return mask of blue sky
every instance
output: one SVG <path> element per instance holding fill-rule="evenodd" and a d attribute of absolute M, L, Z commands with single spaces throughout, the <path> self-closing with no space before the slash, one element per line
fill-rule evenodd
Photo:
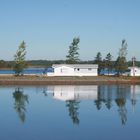
<path fill-rule="evenodd" d="M 139 51 L 140 39 L 140 0 L 0 0 L 0 59 L 8 60 L 12 60 L 15 53 L 20 43 L 24 40 L 27 46 L 27 59 L 48 59 L 46 60 L 64 59 L 67 54 L 69 45 L 74 37 L 80 37 L 81 40 L 79 46 L 80 59 L 85 60 L 93 60 L 99 50 L 104 58 L 109 51 L 114 57 L 112 58 L 117 59 L 118 51 L 121 46 L 121 40 L 126 39 L 128 46 L 128 59 L 130 59 L 134 54 L 139 61 L 140 59 Z"/>

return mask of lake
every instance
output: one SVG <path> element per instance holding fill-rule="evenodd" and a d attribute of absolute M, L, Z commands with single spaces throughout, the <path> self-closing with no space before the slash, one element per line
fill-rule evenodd
<path fill-rule="evenodd" d="M 136 85 L 93 85 L 91 86 L 27 86 L 1 86 L 0 89 L 0 139 L 3 140 L 69 140 L 132 140 L 140 140 L 140 132 L 139 134 L 140 126 L 140 86 Z"/>
<path fill-rule="evenodd" d="M 23 70 L 23 73 L 26 74 L 46 74 L 48 72 L 53 72 L 53 68 L 27 68 Z M 13 70 L 9 70 L 3 69 L 5 70 L 0 70 L 0 74 L 15 74 L 15 71 Z"/>

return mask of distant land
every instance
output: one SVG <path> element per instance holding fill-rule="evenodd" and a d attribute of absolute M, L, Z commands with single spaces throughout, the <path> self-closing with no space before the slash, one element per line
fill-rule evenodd
<path fill-rule="evenodd" d="M 52 64 L 63 64 L 67 62 L 64 60 L 28 60 L 26 61 L 27 63 L 27 67 L 40 67 L 47 68 L 52 66 Z M 0 69 L 12 69 L 12 64 L 13 66 L 14 61 L 8 61 L 0 60 Z M 89 60 L 87 61 L 79 61 L 79 64 L 95 64 L 94 60 Z M 136 66 L 140 67 L 140 61 L 136 61 L 135 64 Z M 129 61 L 127 62 L 128 66 L 132 66 L 132 61 Z M 114 62 L 115 64 L 115 61 L 111 61 Z"/>

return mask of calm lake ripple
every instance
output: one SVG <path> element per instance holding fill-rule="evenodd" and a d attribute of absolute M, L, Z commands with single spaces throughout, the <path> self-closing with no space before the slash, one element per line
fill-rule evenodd
<path fill-rule="evenodd" d="M 140 140 L 140 98 L 140 86 L 136 85 L 94 85 L 92 86 L 37 86 L 39 87 L 31 86 L 16 86 L 12 87 L 6 86 L 0 86 L 0 140 L 66 140 Z"/>

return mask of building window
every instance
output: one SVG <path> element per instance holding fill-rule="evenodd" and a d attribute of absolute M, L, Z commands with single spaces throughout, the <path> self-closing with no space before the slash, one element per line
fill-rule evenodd
<path fill-rule="evenodd" d="M 91 69 L 93 68 L 88 68 L 89 71 L 93 70 Z"/>

